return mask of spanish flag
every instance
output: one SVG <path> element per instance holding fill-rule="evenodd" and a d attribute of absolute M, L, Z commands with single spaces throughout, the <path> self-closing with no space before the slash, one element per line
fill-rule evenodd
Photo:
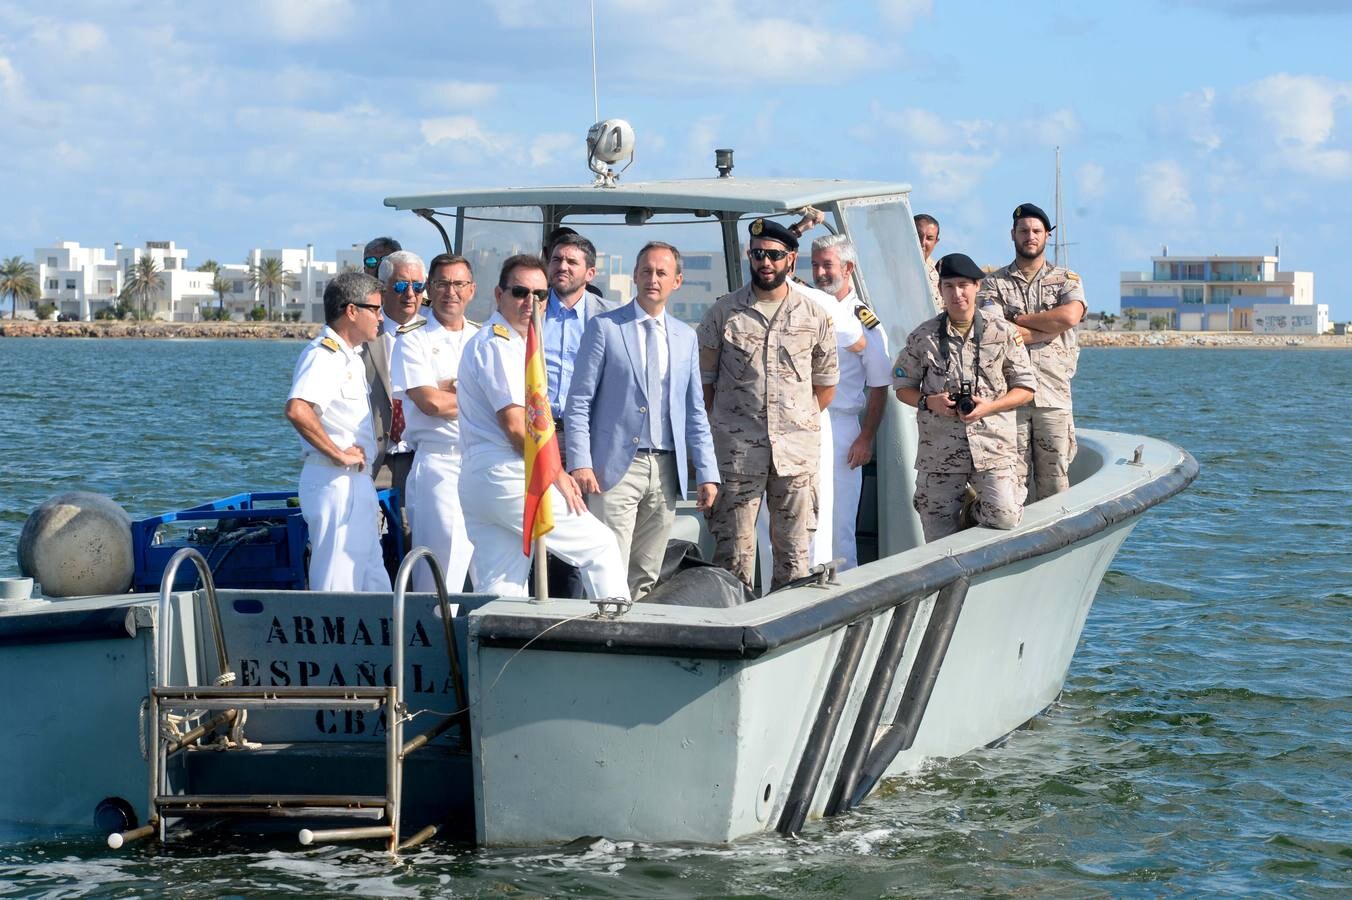
<path fill-rule="evenodd" d="M 547 382 L 540 336 L 539 312 L 531 317 L 526 339 L 525 398 L 526 437 L 524 448 L 526 486 L 523 525 L 523 554 L 530 556 L 533 540 L 553 530 L 552 508 L 547 496 L 548 490 L 562 469 L 559 447 L 547 392 Z"/>

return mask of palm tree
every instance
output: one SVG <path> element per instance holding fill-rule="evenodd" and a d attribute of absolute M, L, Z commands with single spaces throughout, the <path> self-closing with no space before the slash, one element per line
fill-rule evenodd
<path fill-rule="evenodd" d="M 209 272 L 214 274 L 219 272 L 220 266 L 218 262 L 209 258 L 197 267 L 197 272 Z"/>
<path fill-rule="evenodd" d="M 213 270 L 215 274 L 210 286 L 211 290 L 217 294 L 218 298 L 218 320 L 225 320 L 224 305 L 224 298 L 225 294 L 230 292 L 232 288 L 231 282 L 227 280 L 220 274 L 219 270 Z"/>
<path fill-rule="evenodd" d="M 119 298 L 126 300 L 139 300 L 141 319 L 148 318 L 148 300 L 163 289 L 163 280 L 154 257 L 146 255 L 138 258 L 129 271 L 126 282 Z"/>
<path fill-rule="evenodd" d="M 20 299 L 36 300 L 40 295 L 35 266 L 18 256 L 12 256 L 0 263 L 0 297 L 9 294 L 12 303 L 11 318 L 17 318 L 17 304 Z"/>
<path fill-rule="evenodd" d="M 249 280 L 251 286 L 267 293 L 268 304 L 267 311 L 269 320 L 273 320 L 273 307 L 276 291 L 281 290 L 284 299 L 286 289 L 294 286 L 294 275 L 285 269 L 281 260 L 275 257 L 262 258 L 259 263 L 250 267 Z"/>

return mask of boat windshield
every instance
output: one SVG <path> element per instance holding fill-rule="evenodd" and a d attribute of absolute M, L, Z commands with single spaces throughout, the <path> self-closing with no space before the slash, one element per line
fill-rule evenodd
<path fill-rule="evenodd" d="M 715 299 L 728 291 L 721 226 L 717 218 L 692 214 L 654 215 L 637 227 L 625 223 L 624 209 L 613 215 L 590 213 L 564 218 L 562 223 L 589 238 L 597 248 L 597 263 L 592 285 L 613 301 L 627 301 L 634 296 L 632 277 L 638 251 L 649 241 L 662 241 L 676 246 L 682 255 L 683 285 L 669 300 L 669 311 L 681 320 L 696 325 Z M 542 245 L 543 213 L 539 207 L 476 207 L 464 209 L 462 252 L 472 263 L 478 288 L 466 314 L 475 321 L 482 321 L 494 311 L 493 289 L 503 260 L 517 253 L 539 253 Z"/>
<path fill-rule="evenodd" d="M 888 330 L 891 347 L 900 348 L 911 329 L 935 314 L 909 204 L 904 194 L 882 197 L 841 201 L 838 208 L 844 229 L 854 244 L 858 257 L 857 273 L 863 298 L 872 306 Z"/>

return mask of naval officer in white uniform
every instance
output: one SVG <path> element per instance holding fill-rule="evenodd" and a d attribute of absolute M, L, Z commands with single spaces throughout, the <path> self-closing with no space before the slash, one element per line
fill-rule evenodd
<path fill-rule="evenodd" d="M 370 276 L 354 272 L 336 276 L 326 288 L 323 296 L 326 324 L 318 337 L 306 345 L 297 364 L 284 413 L 301 438 L 304 461 L 299 483 L 299 499 L 311 542 L 309 589 L 323 591 L 391 591 L 391 582 L 383 564 L 379 535 L 380 512 L 370 469 L 377 453 L 373 421 L 360 347 L 378 336 L 382 324 L 381 284 Z"/>
<path fill-rule="evenodd" d="M 442 569 L 448 592 L 462 592 L 473 548 L 461 511 L 458 488 L 462 462 L 459 429 L 457 374 L 465 345 L 479 327 L 465 318 L 465 309 L 476 291 L 471 268 L 466 258 L 443 253 L 430 261 L 427 288 L 431 303 L 431 316 L 414 319 L 401 328 L 390 363 L 393 396 L 401 401 L 406 422 L 404 437 L 414 448 L 414 458 L 407 482 L 406 507 L 413 545 L 432 549 Z M 430 568 L 420 564 L 413 572 L 413 589 L 421 592 L 436 589 Z"/>
<path fill-rule="evenodd" d="M 828 409 L 832 420 L 833 459 L 835 476 L 833 542 L 835 556 L 842 558 L 841 571 L 858 566 L 855 530 L 862 484 L 862 468 L 873 456 L 873 442 L 887 402 L 887 393 L 892 381 L 892 367 L 885 334 L 879 319 L 855 292 L 852 278 L 857 262 L 857 254 L 849 238 L 838 233 L 814 240 L 811 254 L 814 281 L 819 289 L 837 299 L 837 316 L 856 321 L 863 327 L 864 346 L 857 352 L 848 352 L 842 347 L 839 355 L 840 377 L 836 392 Z"/>
<path fill-rule="evenodd" d="M 526 437 L 525 338 L 534 302 L 546 302 L 549 284 L 540 257 L 522 254 L 505 260 L 494 293 L 498 310 L 467 343 L 458 378 L 460 436 L 464 459 L 460 483 L 460 497 L 466 525 L 475 542 L 469 573 L 477 591 L 508 596 L 526 596 L 530 559 L 523 551 L 523 521 L 525 498 L 524 442 Z M 545 496 L 552 509 L 554 528 L 546 537 L 550 553 L 579 568 L 585 592 L 591 598 L 630 598 L 625 566 L 614 534 L 588 511 L 574 479 L 562 470 Z M 533 402 L 547 405 L 547 398 L 540 394 Z"/>

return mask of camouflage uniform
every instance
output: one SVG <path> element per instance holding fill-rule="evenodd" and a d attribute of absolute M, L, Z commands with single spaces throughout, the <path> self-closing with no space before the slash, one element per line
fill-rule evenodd
<path fill-rule="evenodd" d="M 932 296 L 937 312 L 944 312 L 944 305 L 940 291 L 940 280 L 936 260 L 931 258 L 924 260 L 926 271 L 929 281 Z"/>
<path fill-rule="evenodd" d="M 755 522 L 763 493 L 768 499 L 774 557 L 773 588 L 805 575 L 809 567 L 809 543 L 816 526 L 816 487 L 820 453 L 819 410 L 813 387 L 834 385 L 838 379 L 838 360 L 832 321 L 814 302 L 789 282 L 790 291 L 768 322 L 756 305 L 750 284 L 717 300 L 697 328 L 702 382 L 714 385 L 714 399 L 708 415 L 723 484 L 707 520 L 716 543 L 714 562 L 727 568 L 749 586 L 753 580 L 756 544 Z"/>
<path fill-rule="evenodd" d="M 1079 352 L 1074 330 L 1068 329 L 1053 340 L 1027 344 L 1027 349 L 1037 374 L 1037 391 L 1032 402 L 1018 409 L 1019 479 L 1027 491 L 1029 503 L 1069 489 L 1068 467 L 1076 452 L 1070 382 L 1076 371 Z M 1009 319 L 1022 314 L 1042 312 L 1074 301 L 1085 302 L 1082 284 L 1078 275 L 1069 269 L 1045 264 L 1030 282 L 1019 272 L 1016 263 L 989 274 L 983 279 L 977 298 L 977 305 L 992 304 Z"/>
<path fill-rule="evenodd" d="M 1003 529 L 1014 528 L 1021 519 L 1023 500 L 1016 490 L 1016 418 L 1014 409 L 986 416 L 970 424 L 920 408 L 917 412 L 919 443 L 915 466 L 918 472 L 915 500 L 927 543 L 957 531 L 964 490 L 969 482 L 978 496 L 977 520 L 986 526 Z M 910 334 L 895 363 L 893 387 L 919 389 L 924 396 L 958 391 L 961 380 L 972 380 L 974 397 L 997 399 L 1016 386 L 1036 390 L 1037 378 L 1017 330 L 996 313 L 978 309 L 981 322 L 979 374 L 973 376 L 976 321 L 965 338 L 949 325 L 950 353 L 946 368 L 941 349 L 940 326 L 948 320 L 942 314 L 924 322 Z"/>

